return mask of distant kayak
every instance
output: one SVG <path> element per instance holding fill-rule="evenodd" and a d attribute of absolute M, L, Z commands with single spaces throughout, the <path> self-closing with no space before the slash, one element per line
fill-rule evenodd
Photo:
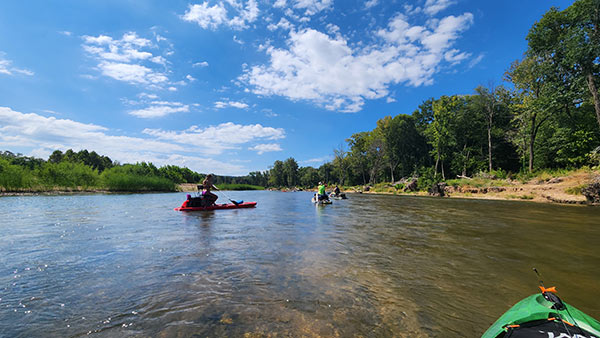
<path fill-rule="evenodd" d="M 332 201 L 328 199 L 326 200 L 318 200 L 318 198 L 316 194 L 312 197 L 311 202 L 320 205 L 328 204 L 332 204 Z"/>
<path fill-rule="evenodd" d="M 585 338 L 600 337 L 600 322 L 591 317 L 574 307 L 564 302 L 556 295 L 554 288 L 546 289 L 542 287 L 542 292 L 528 297 L 520 301 L 506 312 L 483 334 L 481 338 L 536 337 L 544 338 L 555 337 L 570 337 Z"/>
<path fill-rule="evenodd" d="M 338 200 L 347 199 L 347 197 L 345 193 L 336 194 L 332 192 L 329 196 L 330 198 Z"/>
<path fill-rule="evenodd" d="M 173 209 L 176 211 L 206 211 L 224 209 L 231 209 L 248 208 L 252 208 L 256 206 L 257 202 L 243 202 L 236 204 L 232 203 L 222 204 L 217 204 L 210 206 L 203 207 L 197 206 L 190 207 L 181 205 L 183 206 Z"/>

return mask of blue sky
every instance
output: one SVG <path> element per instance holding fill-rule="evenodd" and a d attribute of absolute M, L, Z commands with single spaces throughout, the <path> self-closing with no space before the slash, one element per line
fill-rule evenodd
<path fill-rule="evenodd" d="M 553 5 L 564 10 L 573 1 L 377 0 L 260 0 L 190 1 L 92 0 L 34 1 L 3 0 L 0 4 L 0 149 L 45 158 L 55 149 L 94 150 L 122 163 L 149 162 L 185 166 L 198 172 L 240 176 L 256 170 L 266 170 L 275 160 L 293 157 L 303 166 L 319 166 L 354 133 L 374 129 L 377 120 L 387 115 L 410 114 L 426 98 L 471 93 L 477 85 L 501 84 L 504 71 L 527 50 L 525 37 L 531 25 Z"/>

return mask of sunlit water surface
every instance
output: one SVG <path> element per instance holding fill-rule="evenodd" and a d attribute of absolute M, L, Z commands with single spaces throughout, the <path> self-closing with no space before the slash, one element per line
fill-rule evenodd
<path fill-rule="evenodd" d="M 332 205 L 317 207 L 310 203 L 310 192 L 227 192 L 231 198 L 258 202 L 257 208 L 186 213 L 173 211 L 185 199 L 185 194 L 99 195 L 0 197 L 0 337 L 73 337 L 90 335 L 100 337 L 279 336 L 351 336 L 472 337 L 480 335 L 495 319 L 521 298 L 536 292 L 537 278 L 530 268 L 537 267 L 547 285 L 556 285 L 563 299 L 598 319 L 600 315 L 600 208 L 563 206 L 517 202 L 448 199 L 350 194 L 348 200 L 336 201 Z"/>

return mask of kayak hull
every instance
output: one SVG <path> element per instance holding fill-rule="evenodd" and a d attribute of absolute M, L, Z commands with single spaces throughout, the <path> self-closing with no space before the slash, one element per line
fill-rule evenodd
<path fill-rule="evenodd" d="M 590 335 L 596 337 L 600 337 L 600 322 L 591 317 L 574 307 L 568 304 L 563 302 L 565 307 L 561 310 L 553 308 L 553 303 L 545 299 L 543 294 L 539 293 L 530 296 L 517 303 L 501 316 L 482 336 L 482 338 L 492 338 L 508 336 L 510 331 L 517 330 L 521 327 L 523 328 L 530 327 L 538 323 L 543 325 L 544 321 L 554 324 L 559 328 L 566 327 L 571 330 L 571 334 L 578 333 L 577 328 L 585 330 Z M 573 326 L 563 324 L 562 320 L 575 325 Z M 576 336 L 583 338 L 589 336 L 581 334 Z M 559 337 L 563 336 L 558 333 L 554 336 Z M 550 331 L 545 331 L 548 333 L 545 337 L 549 336 Z M 515 331 L 514 336 L 519 336 Z M 545 332 L 539 329 L 538 332 Z"/>
<path fill-rule="evenodd" d="M 229 209 L 252 208 L 256 206 L 257 202 L 245 202 L 243 203 L 235 204 L 231 203 L 225 204 L 216 204 L 211 206 L 205 207 L 180 207 L 173 209 L 176 211 L 183 211 L 187 212 L 192 211 L 207 211 L 214 210 Z"/>
<path fill-rule="evenodd" d="M 318 198 L 313 197 L 312 200 L 311 198 L 312 203 L 318 204 L 319 205 L 332 204 L 332 201 L 330 200 L 320 200 L 319 202 Z"/>

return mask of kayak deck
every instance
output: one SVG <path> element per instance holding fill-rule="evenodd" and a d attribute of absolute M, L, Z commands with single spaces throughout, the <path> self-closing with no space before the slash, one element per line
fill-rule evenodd
<path fill-rule="evenodd" d="M 245 203 L 233 204 L 235 203 L 221 204 L 216 204 L 211 206 L 205 207 L 179 207 L 173 209 L 176 211 L 205 211 L 225 209 L 251 208 L 256 206 L 257 202 L 243 202 Z"/>
<path fill-rule="evenodd" d="M 530 337 L 529 333 L 535 333 L 541 337 L 579 337 L 583 338 L 594 337 L 600 337 L 600 323 L 591 317 L 574 307 L 564 302 L 564 309 L 555 309 L 553 303 L 545 299 L 543 295 L 538 293 L 530 296 L 522 300 L 516 304 L 500 317 L 482 336 L 482 338 L 513 337 Z M 562 328 L 570 331 L 565 333 Z M 538 333 L 545 332 L 545 335 Z"/>

